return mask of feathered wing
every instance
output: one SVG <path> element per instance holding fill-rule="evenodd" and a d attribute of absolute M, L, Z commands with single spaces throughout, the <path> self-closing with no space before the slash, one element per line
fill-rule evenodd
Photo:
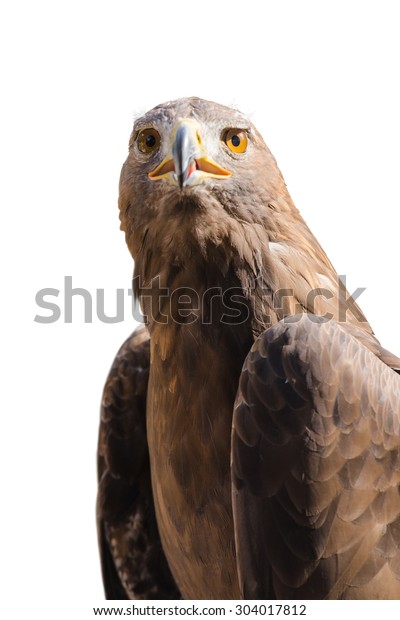
<path fill-rule="evenodd" d="M 313 599 L 400 599 L 400 376 L 369 349 L 365 335 L 360 334 L 363 344 L 357 339 L 358 329 L 304 315 L 271 327 L 258 338 L 246 359 L 241 377 L 233 418 L 232 457 L 233 506 L 239 577 L 244 598 Z M 400 361 L 393 356 L 393 367 Z"/>
<path fill-rule="evenodd" d="M 146 431 L 146 402 L 149 367 L 149 337 L 146 328 L 139 328 L 122 346 L 117 355 L 106 382 L 102 400 L 98 455 L 98 489 L 97 512 L 98 531 L 104 586 L 107 599 L 174 599 L 181 598 L 170 572 L 161 545 L 155 515 L 151 484 Z"/>

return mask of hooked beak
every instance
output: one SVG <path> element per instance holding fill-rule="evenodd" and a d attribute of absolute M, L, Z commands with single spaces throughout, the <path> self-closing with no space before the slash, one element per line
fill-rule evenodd
<path fill-rule="evenodd" d="M 231 172 L 223 168 L 205 154 L 202 144 L 200 132 L 200 128 L 194 120 L 190 119 L 185 119 L 177 124 L 172 134 L 172 145 L 170 151 L 163 161 L 148 175 L 151 180 L 158 180 L 166 177 L 171 183 L 178 184 L 181 189 L 187 186 L 195 185 L 200 183 L 206 178 L 224 179 L 231 176 Z"/>

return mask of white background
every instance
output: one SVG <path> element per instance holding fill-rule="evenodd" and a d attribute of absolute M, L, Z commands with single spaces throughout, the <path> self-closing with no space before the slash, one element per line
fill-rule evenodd
<path fill-rule="evenodd" d="M 117 207 L 118 180 L 134 116 L 163 101 L 193 95 L 236 106 L 252 117 L 276 157 L 297 206 L 340 274 L 347 274 L 348 288 L 368 287 L 358 301 L 385 347 L 400 355 L 398 266 L 400 101 L 399 88 L 400 41 L 396 1 L 269 1 L 113 1 L 36 2 L 5 3 L 0 18 L 1 76 L 1 216 L 2 290 L 1 507 L 1 582 L 4 600 L 42 602 L 41 618 L 64 617 L 58 606 L 57 617 L 51 606 L 61 600 L 76 604 L 76 614 L 103 599 L 95 529 L 95 459 L 99 404 L 104 380 L 117 348 L 133 328 L 132 318 L 114 325 L 101 323 L 94 314 L 92 324 L 84 324 L 82 300 L 75 299 L 73 322 L 43 325 L 33 321 L 36 314 L 47 314 L 35 306 L 35 293 L 46 286 L 60 289 L 60 306 L 65 274 L 94 295 L 96 288 L 105 288 L 107 314 L 114 313 L 116 287 L 129 289 L 133 265 L 119 226 Z"/>

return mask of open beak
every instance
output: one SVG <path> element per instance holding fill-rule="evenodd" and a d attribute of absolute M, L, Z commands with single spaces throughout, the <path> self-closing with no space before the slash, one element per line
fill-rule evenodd
<path fill-rule="evenodd" d="M 187 186 L 195 185 L 202 182 L 204 178 L 224 179 L 231 176 L 231 172 L 223 168 L 205 154 L 202 144 L 199 125 L 192 119 L 186 119 L 179 122 L 172 133 L 172 143 L 170 151 L 163 161 L 148 175 L 151 180 L 158 180 L 166 177 L 171 183 L 178 184 L 181 189 Z"/>

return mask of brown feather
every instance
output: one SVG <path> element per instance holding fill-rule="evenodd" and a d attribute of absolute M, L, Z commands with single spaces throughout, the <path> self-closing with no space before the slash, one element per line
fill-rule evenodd
<path fill-rule="evenodd" d="M 100 453 L 113 484 L 100 486 L 100 504 L 112 511 L 131 497 L 119 484 L 120 473 L 129 470 L 128 485 L 136 484 L 143 471 L 143 445 L 137 445 L 138 436 L 147 442 L 152 484 L 152 497 L 146 477 L 146 501 L 153 500 L 159 534 L 168 565 L 183 597 L 195 599 L 275 598 L 346 598 L 400 597 L 398 552 L 399 544 L 398 479 L 400 378 L 392 369 L 400 368 L 400 359 L 381 348 L 358 305 L 346 303 L 348 295 L 330 262 L 294 206 L 276 162 L 253 124 L 239 112 L 195 97 L 159 105 L 135 122 L 129 154 L 121 173 L 119 202 L 121 225 L 135 262 L 134 289 L 147 320 L 150 337 L 150 361 L 146 408 L 147 436 L 142 424 L 138 435 L 138 402 L 129 389 L 140 377 L 116 364 L 110 403 L 103 414 Z M 148 177 L 172 152 L 178 124 L 184 118 L 191 128 L 196 122 L 198 143 L 229 175 L 179 187 L 178 176 L 155 180 Z M 147 569 L 133 548 L 127 552 L 135 527 L 131 510 L 105 533 L 107 552 L 124 565 L 118 572 L 119 580 Z M 230 152 L 223 139 L 228 128 L 238 128 L 247 135 L 248 147 L 242 154 Z M 137 135 L 148 127 L 160 135 L 159 147 L 147 154 L 138 148 Z M 131 581 L 125 589 L 128 596 L 135 596 Z M 158 535 L 152 520 L 150 538 Z M 181 295 L 190 300 L 182 309 Z M 235 424 L 231 446 L 232 414 Z M 116 533 L 117 549 L 111 546 Z"/>
<path fill-rule="evenodd" d="M 248 377 L 246 382 L 241 381 L 234 416 L 233 450 L 234 517 L 237 522 L 238 560 L 243 591 L 251 598 L 263 598 L 270 594 L 271 582 L 276 598 L 382 598 L 382 591 L 388 598 L 399 598 L 400 582 L 391 565 L 400 553 L 399 544 L 388 535 L 388 528 L 400 520 L 399 480 L 400 450 L 398 395 L 400 382 L 396 374 L 336 323 L 312 322 L 305 315 L 299 322 L 291 324 L 281 323 L 264 333 L 255 343 L 246 361 Z M 292 455 L 296 467 L 286 459 L 286 445 L 279 444 L 279 437 L 273 442 L 267 431 L 269 423 L 275 426 L 277 411 L 268 404 L 274 398 L 271 384 L 281 384 L 283 378 L 275 372 L 275 382 L 271 381 L 270 375 L 277 343 L 280 347 L 282 359 L 290 358 L 292 367 L 297 359 L 296 377 L 312 387 L 302 409 L 295 408 L 303 425 L 301 432 L 292 433 Z M 253 438 L 253 448 L 243 447 L 240 430 L 241 415 L 247 415 L 248 423 L 264 415 L 264 426 L 258 425 L 259 439 Z M 335 385 L 335 405 L 329 418 L 330 432 L 320 421 L 319 404 L 326 385 Z M 274 473 L 263 468 L 263 475 L 259 477 L 253 451 L 260 460 L 275 458 L 280 464 L 280 485 L 276 484 Z M 252 547 L 255 557 L 249 556 L 247 520 L 252 522 L 251 531 L 264 530 L 265 548 Z M 372 395 L 370 401 L 358 400 L 349 408 L 349 401 L 355 401 L 349 385 L 358 383 Z M 252 384 L 266 376 L 263 403 L 249 397 Z M 386 386 L 386 408 L 382 411 L 380 390 L 370 391 L 371 384 Z M 335 349 L 329 346 L 336 340 L 340 341 L 346 354 L 338 360 Z M 375 445 L 382 446 L 390 433 L 391 452 L 375 450 Z M 375 429 L 375 436 L 360 430 L 360 425 Z M 325 363 L 321 379 L 320 362 L 323 349 Z M 284 407 L 293 407 L 288 399 L 282 410 L 282 418 L 286 416 Z M 243 458 L 246 464 L 253 462 L 255 468 L 243 468 Z M 385 575 L 384 590 L 377 573 Z M 290 371 L 284 380 L 290 384 Z M 365 360 L 362 366 L 358 363 L 361 356 Z M 349 371 L 348 358 L 354 363 Z M 313 397 L 317 387 L 319 392 L 317 399 Z"/>
<path fill-rule="evenodd" d="M 162 550 L 154 512 L 154 504 L 152 496 L 145 419 L 146 400 L 149 365 L 149 340 L 147 330 L 140 328 L 125 342 L 118 353 L 105 385 L 102 404 L 98 454 L 98 466 L 99 488 L 97 506 L 97 519 L 104 585 L 107 599 L 158 599 L 181 598 L 173 580 Z"/>

